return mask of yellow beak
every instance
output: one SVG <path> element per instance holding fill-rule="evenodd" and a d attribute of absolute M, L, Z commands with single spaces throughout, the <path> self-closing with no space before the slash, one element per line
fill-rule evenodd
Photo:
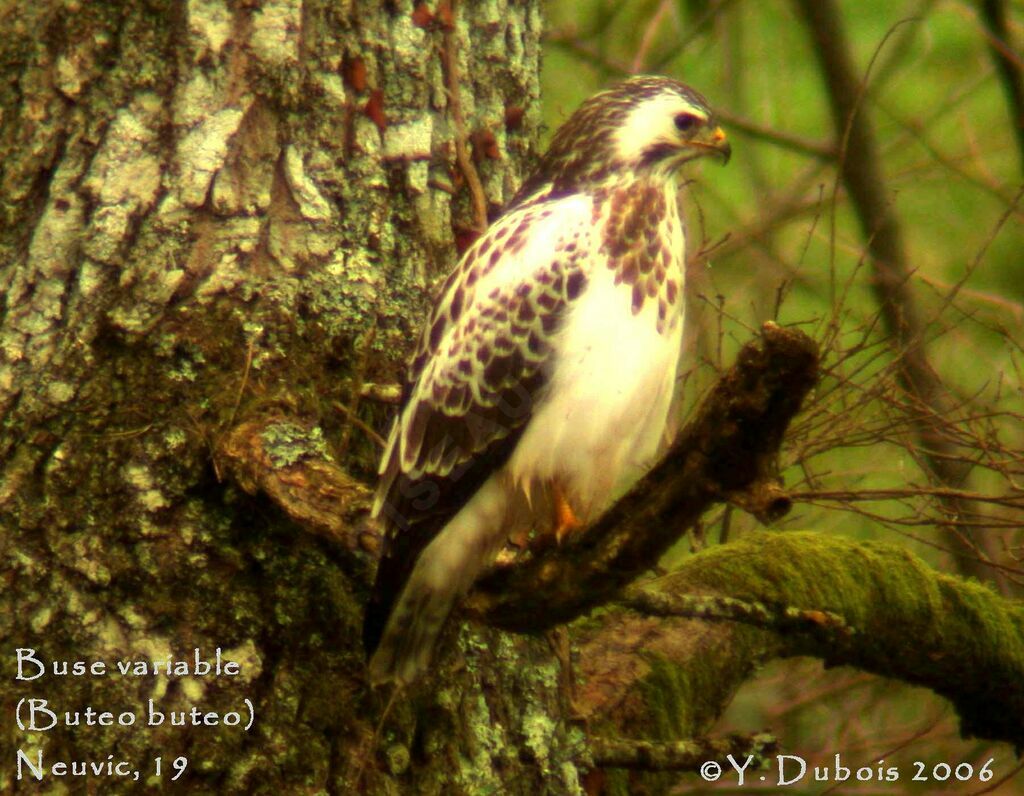
<path fill-rule="evenodd" d="M 705 154 L 721 156 L 723 166 L 728 163 L 731 156 L 731 148 L 724 131 L 717 125 L 714 129 L 704 128 L 698 136 L 686 142 L 687 145 L 707 150 Z"/>

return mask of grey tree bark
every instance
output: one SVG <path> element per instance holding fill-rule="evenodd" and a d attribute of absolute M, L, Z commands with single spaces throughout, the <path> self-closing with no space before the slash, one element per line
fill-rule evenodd
<path fill-rule="evenodd" d="M 347 422 L 353 410 L 373 423 L 389 410 L 362 395 L 366 381 L 393 382 L 434 281 L 454 262 L 454 240 L 480 223 L 465 165 L 469 162 L 489 206 L 502 205 L 517 185 L 538 138 L 539 3 L 513 0 L 450 5 L 269 0 L 257 4 L 212 1 L 6 3 L 0 10 L 3 220 L 0 226 L 0 514 L 4 583 L 0 623 L 5 673 L 15 676 L 16 648 L 33 649 L 39 661 L 105 661 L 107 674 L 4 681 L 0 791 L 34 790 L 35 779 L 17 780 L 16 750 L 43 762 L 129 760 L 143 782 L 168 784 L 174 758 L 187 757 L 186 779 L 194 792 L 345 792 L 368 757 L 380 698 L 364 689 L 358 631 L 371 556 L 306 532 L 261 492 L 237 463 L 252 442 L 279 473 L 311 452 L 370 482 L 378 452 L 371 438 Z M 535 642 L 504 651 L 499 667 L 519 689 L 493 690 L 479 660 L 469 660 L 420 705 L 430 719 L 413 737 L 412 707 L 397 706 L 394 732 L 382 740 L 387 766 L 371 763 L 364 777 L 371 788 L 414 767 L 423 789 L 573 790 L 576 770 L 563 767 L 569 736 L 547 716 L 557 697 L 552 665 L 523 667 L 521 656 L 547 647 Z M 45 699 L 51 711 L 135 711 L 136 726 L 62 726 L 42 733 L 18 730 L 13 713 L 19 699 Z M 240 676 L 121 676 L 118 660 L 212 659 L 215 649 L 241 665 Z M 160 711 L 244 711 L 247 697 L 255 710 L 253 727 L 144 725 L 149 698 Z M 75 790 L 132 791 L 139 783 L 116 776 L 63 778 Z M 344 517 L 344 493 L 320 517 L 329 537 Z"/>

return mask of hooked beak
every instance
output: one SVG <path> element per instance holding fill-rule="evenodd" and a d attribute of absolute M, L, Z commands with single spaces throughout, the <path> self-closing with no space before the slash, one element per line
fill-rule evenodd
<path fill-rule="evenodd" d="M 727 164 L 731 156 L 731 147 L 721 127 L 717 126 L 712 129 L 706 128 L 696 137 L 686 142 L 687 145 L 703 150 L 700 154 L 705 155 L 716 155 L 720 157 L 723 165 Z"/>

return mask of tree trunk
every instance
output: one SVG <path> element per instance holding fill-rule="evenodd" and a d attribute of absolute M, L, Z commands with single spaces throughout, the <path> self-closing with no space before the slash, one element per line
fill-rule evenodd
<path fill-rule="evenodd" d="M 138 787 L 130 774 L 56 778 L 48 767 L 59 761 L 127 761 L 143 782 L 170 781 L 179 755 L 189 760 L 182 778 L 198 791 L 347 792 L 359 773 L 372 791 L 387 777 L 414 779 L 422 790 L 571 791 L 576 771 L 562 766 L 567 736 L 548 716 L 557 697 L 553 664 L 544 642 L 499 643 L 456 662 L 440 661 L 437 689 L 396 706 L 376 755 L 371 741 L 382 698 L 365 689 L 359 629 L 372 558 L 356 547 L 311 535 L 269 499 L 243 491 L 267 485 L 240 463 L 255 444 L 278 471 L 312 452 L 340 463 L 335 479 L 350 473 L 370 482 L 379 452 L 371 437 L 348 422 L 353 412 L 382 428 L 390 408 L 362 395 L 366 382 L 394 383 L 435 279 L 452 267 L 455 241 L 480 225 L 481 206 L 469 182 L 477 176 L 489 210 L 511 197 L 534 150 L 538 131 L 539 3 L 498 0 L 428 9 L 427 4 L 273 1 L 262 3 L 152 2 L 10 3 L 2 14 L 2 347 L 0 351 L 0 504 L 5 580 L 0 630 L 12 674 L 22 647 L 22 681 L 4 687 L 1 791 L 38 788 L 32 769 L 42 754 L 45 781 L 113 793 Z M 121 675 L 116 661 L 212 660 L 217 649 L 241 666 L 239 675 Z M 18 731 L 12 715 L 21 699 L 44 699 L 61 720 L 51 731 Z M 171 726 L 172 711 L 249 712 L 253 727 Z M 53 675 L 53 661 L 104 662 L 103 675 Z M 87 726 L 86 706 L 115 714 L 114 726 Z M 168 719 L 147 727 L 148 701 Z M 64 711 L 81 711 L 80 726 L 66 727 Z M 337 525 L 329 505 L 322 518 L 328 536 Z M 122 711 L 137 714 L 135 726 L 117 726 Z M 36 729 L 49 723 L 39 706 Z"/>

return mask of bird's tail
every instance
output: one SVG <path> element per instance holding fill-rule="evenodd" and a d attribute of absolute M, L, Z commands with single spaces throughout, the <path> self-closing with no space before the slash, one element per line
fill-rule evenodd
<path fill-rule="evenodd" d="M 368 608 L 364 633 L 368 651 L 372 652 L 368 666 L 370 682 L 375 685 L 387 682 L 407 684 L 416 680 L 428 669 L 436 642 L 457 600 L 466 593 L 478 575 L 493 559 L 504 541 L 503 522 L 505 494 L 497 479 L 491 478 L 422 551 L 404 582 L 398 597 L 389 604 L 387 600 L 378 601 L 379 609 Z"/>

